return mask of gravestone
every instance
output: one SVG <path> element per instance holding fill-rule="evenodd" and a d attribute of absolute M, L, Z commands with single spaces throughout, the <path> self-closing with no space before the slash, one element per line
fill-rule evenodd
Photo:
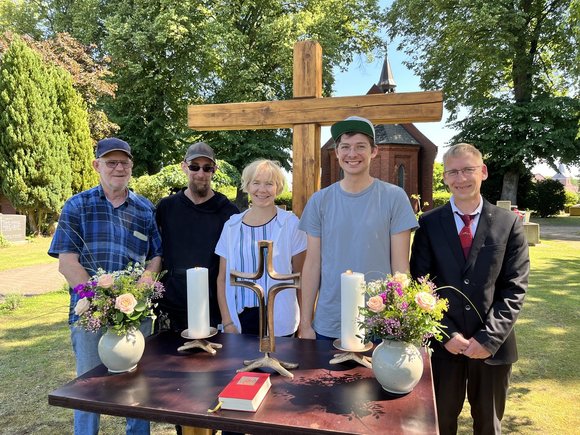
<path fill-rule="evenodd" d="M 22 215 L 10 214 L 4 214 L 0 213 L 0 234 L 9 242 L 26 242 L 26 216 Z"/>
<path fill-rule="evenodd" d="M 526 238 L 528 245 L 533 246 L 540 243 L 540 225 L 536 223 L 523 223 Z"/>
<path fill-rule="evenodd" d="M 511 210 L 511 201 L 507 200 L 507 201 L 502 200 L 498 200 L 496 203 L 497 206 L 504 209 Z"/>

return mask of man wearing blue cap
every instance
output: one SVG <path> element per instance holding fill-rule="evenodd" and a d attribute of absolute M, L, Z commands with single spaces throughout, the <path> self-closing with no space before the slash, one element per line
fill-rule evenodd
<path fill-rule="evenodd" d="M 341 180 L 315 193 L 308 202 L 301 217 L 299 228 L 307 233 L 307 252 L 302 274 L 302 295 L 299 333 L 302 338 L 334 339 L 340 337 L 341 327 L 341 310 L 340 275 L 347 270 L 364 273 L 366 281 L 384 278 L 386 274 L 398 272 L 406 273 L 409 269 L 410 232 L 418 225 L 406 192 L 399 187 L 374 178 L 370 174 L 370 165 L 378 150 L 374 140 L 375 136 L 374 127 L 370 121 L 364 118 L 353 116 L 332 125 L 331 131 L 335 144 L 335 150 L 343 175 Z"/>
<path fill-rule="evenodd" d="M 127 186 L 132 173 L 133 158 L 129 144 L 117 138 L 107 138 L 98 142 L 93 167 L 99 174 L 100 185 L 75 195 L 67 200 L 60 215 L 59 223 L 48 252 L 51 256 L 59 258 L 59 270 L 65 277 L 71 288 L 86 282 L 100 269 L 109 272 L 125 269 L 129 263 L 147 264 L 146 269 L 155 272 L 159 272 L 161 263 L 161 241 L 154 216 L 154 206 L 149 200 L 130 191 Z M 69 321 L 72 345 L 76 360 L 76 370 L 78 377 L 101 363 L 96 349 L 102 333 L 89 332 L 74 324 L 78 318 L 74 311 L 79 296 L 70 289 Z M 100 414 L 74 410 L 74 434 L 96 434 L 99 430 Z M 150 426 L 148 421 L 127 418 L 126 434 L 149 434 Z M 142 327 L 149 329 L 144 334 L 149 335 L 152 326 L 149 322 L 143 322 Z"/>

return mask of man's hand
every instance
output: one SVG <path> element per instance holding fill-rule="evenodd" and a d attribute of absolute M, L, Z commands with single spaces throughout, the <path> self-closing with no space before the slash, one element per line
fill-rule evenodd
<path fill-rule="evenodd" d="M 444 344 L 445 349 L 449 352 L 453 354 L 463 354 L 470 344 L 470 341 L 464 338 L 462 334 L 457 334 Z"/>
<path fill-rule="evenodd" d="M 472 337 L 469 341 L 469 345 L 463 352 L 464 355 L 470 358 L 475 359 L 484 359 L 490 357 L 491 353 L 487 350 L 478 342 Z"/>

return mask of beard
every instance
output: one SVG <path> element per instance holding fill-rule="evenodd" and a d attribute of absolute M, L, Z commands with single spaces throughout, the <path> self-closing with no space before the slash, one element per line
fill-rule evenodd
<path fill-rule="evenodd" d="M 206 197 L 210 194 L 211 190 L 210 185 L 210 181 L 199 181 L 195 180 L 190 182 L 188 187 L 192 193 L 201 198 L 205 198 Z"/>

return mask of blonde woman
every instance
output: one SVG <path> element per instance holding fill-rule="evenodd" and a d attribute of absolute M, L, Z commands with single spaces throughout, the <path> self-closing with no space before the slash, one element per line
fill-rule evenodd
<path fill-rule="evenodd" d="M 259 305 L 257 296 L 249 289 L 231 286 L 229 279 L 230 270 L 253 273 L 257 270 L 259 254 L 257 243 L 262 240 L 273 240 L 273 268 L 279 273 L 301 272 L 306 250 L 306 234 L 298 229 L 298 218 L 292 213 L 278 208 L 273 201 L 283 190 L 285 185 L 285 177 L 278 163 L 270 160 L 261 159 L 253 162 L 244 169 L 242 175 L 242 190 L 250 195 L 251 208 L 242 213 L 233 215 L 225 224 L 215 251 L 220 257 L 220 265 L 217 284 L 218 299 L 224 331 L 230 333 L 238 333 L 259 334 Z M 299 312 L 298 295 L 294 289 L 285 289 L 276 296 L 274 311 L 274 335 L 279 336 L 288 336 L 295 334 L 299 323 Z M 265 275 L 258 282 L 266 292 L 276 281 Z"/>

